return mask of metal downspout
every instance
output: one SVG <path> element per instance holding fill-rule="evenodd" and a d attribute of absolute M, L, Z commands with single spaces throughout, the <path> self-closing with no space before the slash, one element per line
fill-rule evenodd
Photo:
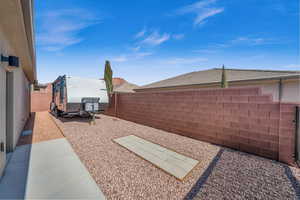
<path fill-rule="evenodd" d="M 278 93 L 279 109 L 279 120 L 278 133 L 280 136 L 280 131 L 281 115 L 281 108 L 282 92 L 282 80 L 280 77 L 279 82 L 278 89 Z M 278 150 L 279 150 L 280 147 L 279 142 L 280 144 L 280 140 L 279 138 L 281 137 L 278 137 Z M 280 160 L 280 156 L 278 151 L 278 159 L 279 160 Z"/>
<path fill-rule="evenodd" d="M 279 102 L 280 103 L 281 103 L 282 97 L 282 80 L 280 77 L 279 82 L 279 100 L 278 98 Z"/>
<path fill-rule="evenodd" d="M 295 124 L 295 162 L 297 163 L 298 167 L 300 166 L 299 155 L 299 147 L 300 143 L 299 140 L 300 124 L 299 125 L 300 121 L 300 107 L 298 106 L 296 106 L 296 114 L 294 122 Z"/>
<path fill-rule="evenodd" d="M 115 117 L 118 117 L 118 110 L 117 112 L 118 107 L 117 109 L 118 105 L 117 106 L 118 102 L 118 93 L 116 93 L 114 94 L 115 100 L 115 106 L 114 104 L 115 108 Z"/>

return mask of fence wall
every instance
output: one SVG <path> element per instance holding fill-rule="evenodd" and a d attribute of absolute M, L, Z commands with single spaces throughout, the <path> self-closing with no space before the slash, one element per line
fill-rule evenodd
<path fill-rule="evenodd" d="M 41 91 L 32 91 L 31 94 L 31 112 L 47 111 L 50 109 L 50 105 L 52 98 L 52 86 L 51 84 L 47 84 L 49 85 L 44 89 L 39 90 Z"/>
<path fill-rule="evenodd" d="M 222 145 L 243 151 L 259 155 L 291 164 L 294 162 L 294 155 L 295 125 L 293 121 L 295 116 L 295 109 L 296 103 L 283 103 L 273 102 L 271 95 L 262 95 L 260 88 L 230 88 L 226 89 L 215 89 L 191 91 L 157 92 L 151 92 L 127 94 L 115 94 L 112 98 L 111 104 L 107 112 L 107 114 L 138 123 L 150 126 L 211 143 Z"/>

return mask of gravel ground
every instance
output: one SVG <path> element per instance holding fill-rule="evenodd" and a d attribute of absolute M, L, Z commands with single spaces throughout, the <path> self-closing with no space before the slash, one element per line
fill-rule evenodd
<path fill-rule="evenodd" d="M 77 118 L 55 120 L 62 129 L 66 137 L 72 145 L 74 149 L 108 199 L 198 199 L 296 199 L 296 193 L 299 189 L 298 180 L 300 180 L 300 173 L 299 169 L 289 167 L 280 163 L 252 155 L 231 150 L 164 131 L 141 125 L 131 122 L 103 115 L 98 115 L 96 121 L 96 125 L 89 125 L 88 120 Z M 195 168 L 183 182 L 179 181 L 174 177 L 155 167 L 150 163 L 140 158 L 112 141 L 112 139 L 132 134 L 140 136 L 150 141 L 154 142 L 200 161 L 199 165 Z"/>
<path fill-rule="evenodd" d="M 240 152 L 227 149 L 225 149 L 219 158 L 210 175 L 207 179 L 194 199 L 198 200 L 203 199 L 217 200 L 218 199 L 263 199 L 270 200 L 279 199 L 277 200 L 297 199 L 296 192 L 299 192 L 299 185 L 292 185 L 298 183 L 292 172 L 293 170 L 299 173 L 299 169 L 293 168 L 275 161 L 270 160 Z"/>

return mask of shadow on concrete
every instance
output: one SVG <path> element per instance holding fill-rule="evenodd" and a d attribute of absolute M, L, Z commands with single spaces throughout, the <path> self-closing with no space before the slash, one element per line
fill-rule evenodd
<path fill-rule="evenodd" d="M 32 145 L 31 144 L 32 136 L 28 134 L 20 145 L 22 146 L 17 146 L 14 152 L 10 152 L 9 159 L 6 164 L 3 175 L 0 181 L 0 199 L 25 199 L 26 193 L 28 175 L 31 155 L 31 149 Z M 28 127 L 34 124 L 35 115 L 33 115 L 32 119 L 28 121 Z M 22 145 L 28 143 L 28 145 Z"/>
<path fill-rule="evenodd" d="M 10 158 L 7 161 L 3 176 L 0 180 L 0 199 L 24 199 L 26 194 L 27 181 L 28 175 L 29 166 L 31 154 L 31 150 L 33 138 L 35 124 L 36 118 L 36 112 L 31 112 L 29 117 L 22 131 L 30 130 L 33 132 L 29 135 L 21 135 L 18 141 L 17 146 L 14 152 L 10 152 L 7 156 Z M 18 147 L 21 146 L 23 147 Z"/>

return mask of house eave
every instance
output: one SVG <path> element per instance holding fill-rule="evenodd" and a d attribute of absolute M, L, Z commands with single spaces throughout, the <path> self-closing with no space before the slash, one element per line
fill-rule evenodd
<path fill-rule="evenodd" d="M 0 28 L 11 50 L 10 53 L 15 56 L 19 57 L 20 64 L 28 80 L 32 83 L 36 80 L 36 74 L 35 51 L 34 35 L 33 14 L 33 0 L 2 0 L 1 1 L 0 12 L 0 19 Z"/>

